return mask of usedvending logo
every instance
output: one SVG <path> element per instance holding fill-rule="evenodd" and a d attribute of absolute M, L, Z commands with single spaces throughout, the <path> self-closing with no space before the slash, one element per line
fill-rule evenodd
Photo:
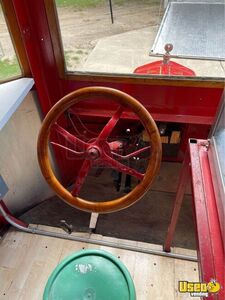
<path fill-rule="evenodd" d="M 211 294 L 215 294 L 218 293 L 221 287 L 219 283 L 216 280 L 212 279 L 209 283 L 193 282 L 183 281 L 179 281 L 178 289 L 180 293 L 190 293 L 190 296 L 193 297 L 208 297 L 210 293 Z"/>

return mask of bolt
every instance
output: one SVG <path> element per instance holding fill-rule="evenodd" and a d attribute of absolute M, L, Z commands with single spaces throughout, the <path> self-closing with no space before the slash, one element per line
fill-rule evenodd
<path fill-rule="evenodd" d="M 167 44 L 166 44 L 164 48 L 167 53 L 172 51 L 173 49 L 173 44 L 169 43 Z"/>
<path fill-rule="evenodd" d="M 208 150 L 210 146 L 210 141 L 209 138 L 206 142 L 202 142 L 201 145 L 202 146 L 204 146 L 206 151 L 208 151 Z"/>
<path fill-rule="evenodd" d="M 88 154 L 89 158 L 93 160 L 99 158 L 100 154 L 98 150 L 99 149 L 94 148 L 90 148 L 88 151 Z"/>

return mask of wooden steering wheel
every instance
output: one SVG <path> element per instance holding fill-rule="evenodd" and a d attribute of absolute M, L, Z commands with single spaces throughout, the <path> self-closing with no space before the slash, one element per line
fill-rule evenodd
<path fill-rule="evenodd" d="M 60 198 L 72 206 L 87 212 L 92 212 L 105 213 L 114 212 L 128 207 L 136 202 L 146 193 L 157 173 L 160 167 L 162 151 L 161 142 L 157 126 L 148 111 L 137 100 L 125 93 L 114 89 L 103 87 L 90 87 L 77 90 L 65 96 L 54 105 L 45 117 L 39 134 L 37 147 L 39 164 L 43 175 L 48 183 Z M 146 148 L 151 148 L 151 154 L 144 174 L 116 160 L 113 152 L 107 139 L 118 122 L 126 107 L 130 109 L 137 115 L 145 129 L 151 143 L 151 147 L 146 147 L 129 154 L 130 157 L 137 155 L 146 150 Z M 65 111 L 78 102 L 97 97 L 112 100 L 118 104 L 118 108 L 105 126 L 101 131 L 96 139 L 86 142 L 72 134 L 56 123 L 57 120 Z M 119 198 L 108 201 L 95 202 L 82 199 L 78 195 L 82 185 L 89 171 L 97 163 L 101 163 L 120 172 L 128 174 L 137 178 L 139 182 L 131 192 Z M 72 191 L 68 191 L 58 180 L 54 174 L 50 162 L 48 148 L 50 133 L 53 128 L 68 142 L 74 145 L 78 150 L 82 149 L 82 152 L 73 151 L 77 157 L 82 156 L 83 162 L 74 185 Z"/>

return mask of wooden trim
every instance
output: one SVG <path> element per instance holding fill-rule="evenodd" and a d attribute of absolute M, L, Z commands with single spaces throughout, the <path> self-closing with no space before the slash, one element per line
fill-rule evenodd
<path fill-rule="evenodd" d="M 22 76 L 25 76 L 30 77 L 31 75 L 29 64 L 26 53 L 23 43 L 22 37 L 18 24 L 14 8 L 12 1 L 6 0 L 1 0 L 1 3 L 6 22 L 11 38 L 17 57 L 21 70 Z M 6 81 L 10 81 L 12 79 L 11 78 L 6 80 Z"/>
<path fill-rule="evenodd" d="M 49 27 L 49 29 L 52 41 L 53 46 L 53 50 L 60 78 L 64 78 L 66 74 L 65 72 L 66 70 L 65 62 L 64 57 L 64 53 L 62 41 L 60 28 L 59 24 L 57 11 L 56 7 L 55 2 L 54 0 L 44 0 L 46 11 Z"/>
<path fill-rule="evenodd" d="M 19 75 L 18 76 L 14 76 L 4 79 L 0 80 L 0 84 L 8 82 L 19 79 L 23 76 Z"/>
<path fill-rule="evenodd" d="M 216 79 L 210 78 L 204 79 L 200 77 L 195 77 L 193 80 L 193 77 L 188 78 L 181 78 L 173 76 L 174 77 L 146 75 L 126 74 L 95 73 L 81 72 L 71 73 L 67 72 L 69 73 L 64 73 L 62 79 L 71 80 L 83 81 L 102 82 L 128 83 L 129 84 L 155 85 L 172 86 L 198 87 L 217 88 L 225 88 L 225 79 L 223 78 L 214 80 Z"/>
<path fill-rule="evenodd" d="M 67 80 L 82 81 L 124 83 L 136 84 L 151 85 L 183 86 L 196 87 L 221 88 L 225 88 L 225 78 L 212 78 L 192 77 L 188 78 L 180 77 L 173 76 L 173 77 L 157 75 L 156 76 L 152 75 L 122 74 L 100 73 L 76 72 L 67 72 L 65 64 L 63 47 L 60 29 L 55 1 L 56 0 L 44 0 L 45 4 L 46 12 L 48 20 L 50 33 L 53 45 L 53 49 L 60 78 Z"/>

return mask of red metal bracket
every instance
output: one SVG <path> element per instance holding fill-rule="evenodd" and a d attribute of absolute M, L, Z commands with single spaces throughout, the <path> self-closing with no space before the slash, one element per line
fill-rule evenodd
<path fill-rule="evenodd" d="M 221 289 L 219 293 L 213 296 L 211 295 L 206 299 L 210 300 L 213 299 L 224 300 L 225 276 L 225 268 L 224 245 L 220 228 L 218 213 L 212 179 L 208 156 L 208 148 L 209 146 L 208 141 L 202 140 L 191 140 L 189 145 L 190 149 L 193 193 L 194 209 L 195 218 L 198 242 L 198 252 L 202 281 L 208 282 L 214 279 L 221 284 Z"/>
<path fill-rule="evenodd" d="M 183 162 L 178 185 L 173 210 L 171 215 L 171 219 L 166 238 L 164 246 L 164 251 L 169 252 L 170 252 L 171 248 L 172 241 L 174 236 L 177 223 L 180 212 L 181 207 L 187 183 L 189 179 L 189 161 L 190 163 L 189 151 L 186 151 L 185 156 Z"/>
<path fill-rule="evenodd" d="M 0 200 L 0 211 L 2 215 L 2 217 L 4 221 L 4 223 L 6 223 L 7 225 L 7 223 L 11 224 L 11 222 L 14 223 L 20 227 L 24 228 L 28 228 L 28 225 L 22 221 L 14 217 L 9 210 L 3 201 L 4 200 Z"/>

